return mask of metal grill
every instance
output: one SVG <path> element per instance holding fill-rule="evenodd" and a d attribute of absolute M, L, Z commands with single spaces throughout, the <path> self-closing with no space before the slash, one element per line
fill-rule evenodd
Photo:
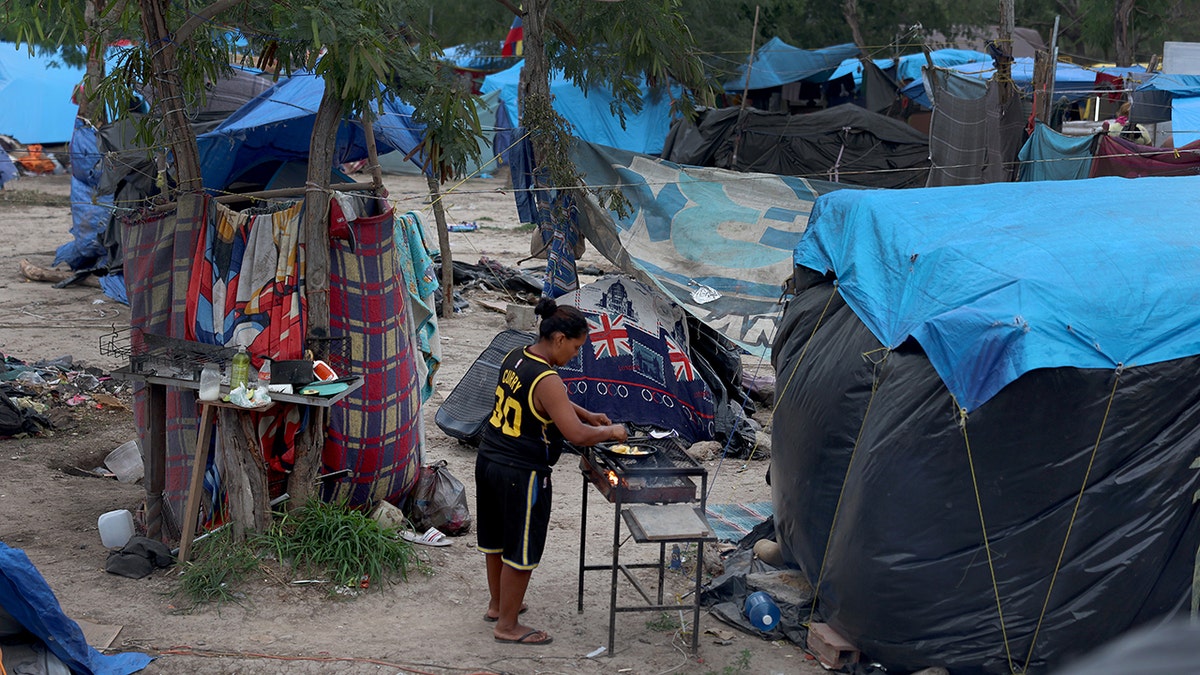
<path fill-rule="evenodd" d="M 655 448 L 656 452 L 646 456 L 625 456 L 609 453 L 600 447 L 581 448 L 581 470 L 584 475 L 608 501 L 619 503 L 669 503 L 697 501 L 696 484 L 692 477 L 704 477 L 707 471 L 688 454 L 678 438 L 632 438 L 629 444 Z"/>
<path fill-rule="evenodd" d="M 111 332 L 100 337 L 99 350 L 102 355 L 128 359 L 131 373 L 172 378 L 190 381 L 198 381 L 200 372 L 205 365 L 211 362 L 226 367 L 236 353 L 236 349 L 146 333 L 139 328 L 118 328 L 114 326 Z"/>

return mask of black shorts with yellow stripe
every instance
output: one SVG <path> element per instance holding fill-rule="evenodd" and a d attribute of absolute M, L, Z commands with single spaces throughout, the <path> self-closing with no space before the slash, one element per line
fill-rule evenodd
<path fill-rule="evenodd" d="M 477 456 L 475 472 L 476 486 L 476 530 L 479 551 L 488 554 L 500 553 L 504 563 L 516 569 L 531 570 L 538 567 L 545 545 L 551 506 L 552 486 L 549 474 L 540 474 L 534 470 L 516 468 L 490 460 L 481 454 Z"/>

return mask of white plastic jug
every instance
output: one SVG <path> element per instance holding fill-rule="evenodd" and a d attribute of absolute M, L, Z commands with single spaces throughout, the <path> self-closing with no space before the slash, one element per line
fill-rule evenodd
<path fill-rule="evenodd" d="M 126 545 L 134 533 L 134 525 L 132 513 L 125 508 L 104 513 L 98 517 L 98 527 L 103 545 L 107 548 L 120 548 Z"/>

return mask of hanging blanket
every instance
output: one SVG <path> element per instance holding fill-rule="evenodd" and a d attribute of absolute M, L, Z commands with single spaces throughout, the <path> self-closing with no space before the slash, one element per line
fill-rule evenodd
<path fill-rule="evenodd" d="M 396 256 L 407 290 L 413 341 L 422 358 L 415 361 L 419 375 L 421 402 L 428 400 L 434 389 L 435 376 L 441 361 L 440 339 L 435 308 L 434 293 L 439 287 L 436 269 L 425 242 L 424 227 L 419 213 L 410 211 L 396 218 L 394 237 L 396 244 Z"/>
<path fill-rule="evenodd" d="M 390 210 L 382 216 L 361 216 L 353 222 L 356 244 L 354 252 L 342 240 L 331 242 L 330 294 L 331 349 L 343 358 L 330 360 L 341 371 L 363 375 L 366 384 L 334 406 L 322 458 L 328 470 L 352 469 L 351 476 L 327 485 L 326 499 L 344 499 L 354 506 L 384 500 L 396 502 L 410 491 L 420 466 L 420 398 L 414 352 L 407 338 L 406 290 L 397 264 L 393 225 L 394 213 Z"/>
<path fill-rule="evenodd" d="M 689 443 L 714 438 L 714 396 L 690 360 L 683 309 L 654 293 L 649 287 L 628 277 L 610 276 L 586 286 L 561 300 L 559 304 L 575 306 L 583 312 L 589 324 L 588 340 L 574 359 L 558 369 L 573 402 L 593 411 L 606 413 L 612 420 L 675 430 Z"/>

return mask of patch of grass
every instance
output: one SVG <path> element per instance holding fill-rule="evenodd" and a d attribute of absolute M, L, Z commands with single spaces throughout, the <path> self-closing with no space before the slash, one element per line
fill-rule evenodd
<path fill-rule="evenodd" d="M 411 544 L 397 537 L 395 531 L 385 528 L 362 512 L 337 503 L 327 503 L 314 499 L 278 519 L 268 532 L 259 537 L 259 541 L 274 552 L 280 561 L 289 563 L 296 572 L 326 578 L 330 583 L 330 591 L 335 592 L 338 587 L 358 588 L 364 579 L 369 582 L 369 587 L 379 587 L 397 579 L 406 580 L 409 571 L 414 569 L 425 571 L 425 565 L 418 557 Z"/>
<path fill-rule="evenodd" d="M 489 216 L 481 216 L 477 218 L 477 220 L 478 221 L 494 222 L 493 218 Z"/>
<path fill-rule="evenodd" d="M 533 232 L 537 227 L 537 223 L 520 223 L 517 227 L 512 229 L 518 232 Z"/>
<path fill-rule="evenodd" d="M 647 629 L 659 632 L 669 632 L 674 631 L 680 628 L 680 622 L 669 613 L 663 612 L 656 619 L 647 620 L 645 624 Z"/>
<path fill-rule="evenodd" d="M 196 544 L 191 560 L 185 564 L 180 583 L 175 590 L 175 595 L 184 597 L 190 604 L 181 611 L 191 612 L 201 605 L 211 603 L 220 605 L 226 602 L 239 602 L 243 596 L 237 589 L 248 576 L 260 568 L 260 561 L 252 546 L 235 541 L 227 528 L 215 532 Z"/>

